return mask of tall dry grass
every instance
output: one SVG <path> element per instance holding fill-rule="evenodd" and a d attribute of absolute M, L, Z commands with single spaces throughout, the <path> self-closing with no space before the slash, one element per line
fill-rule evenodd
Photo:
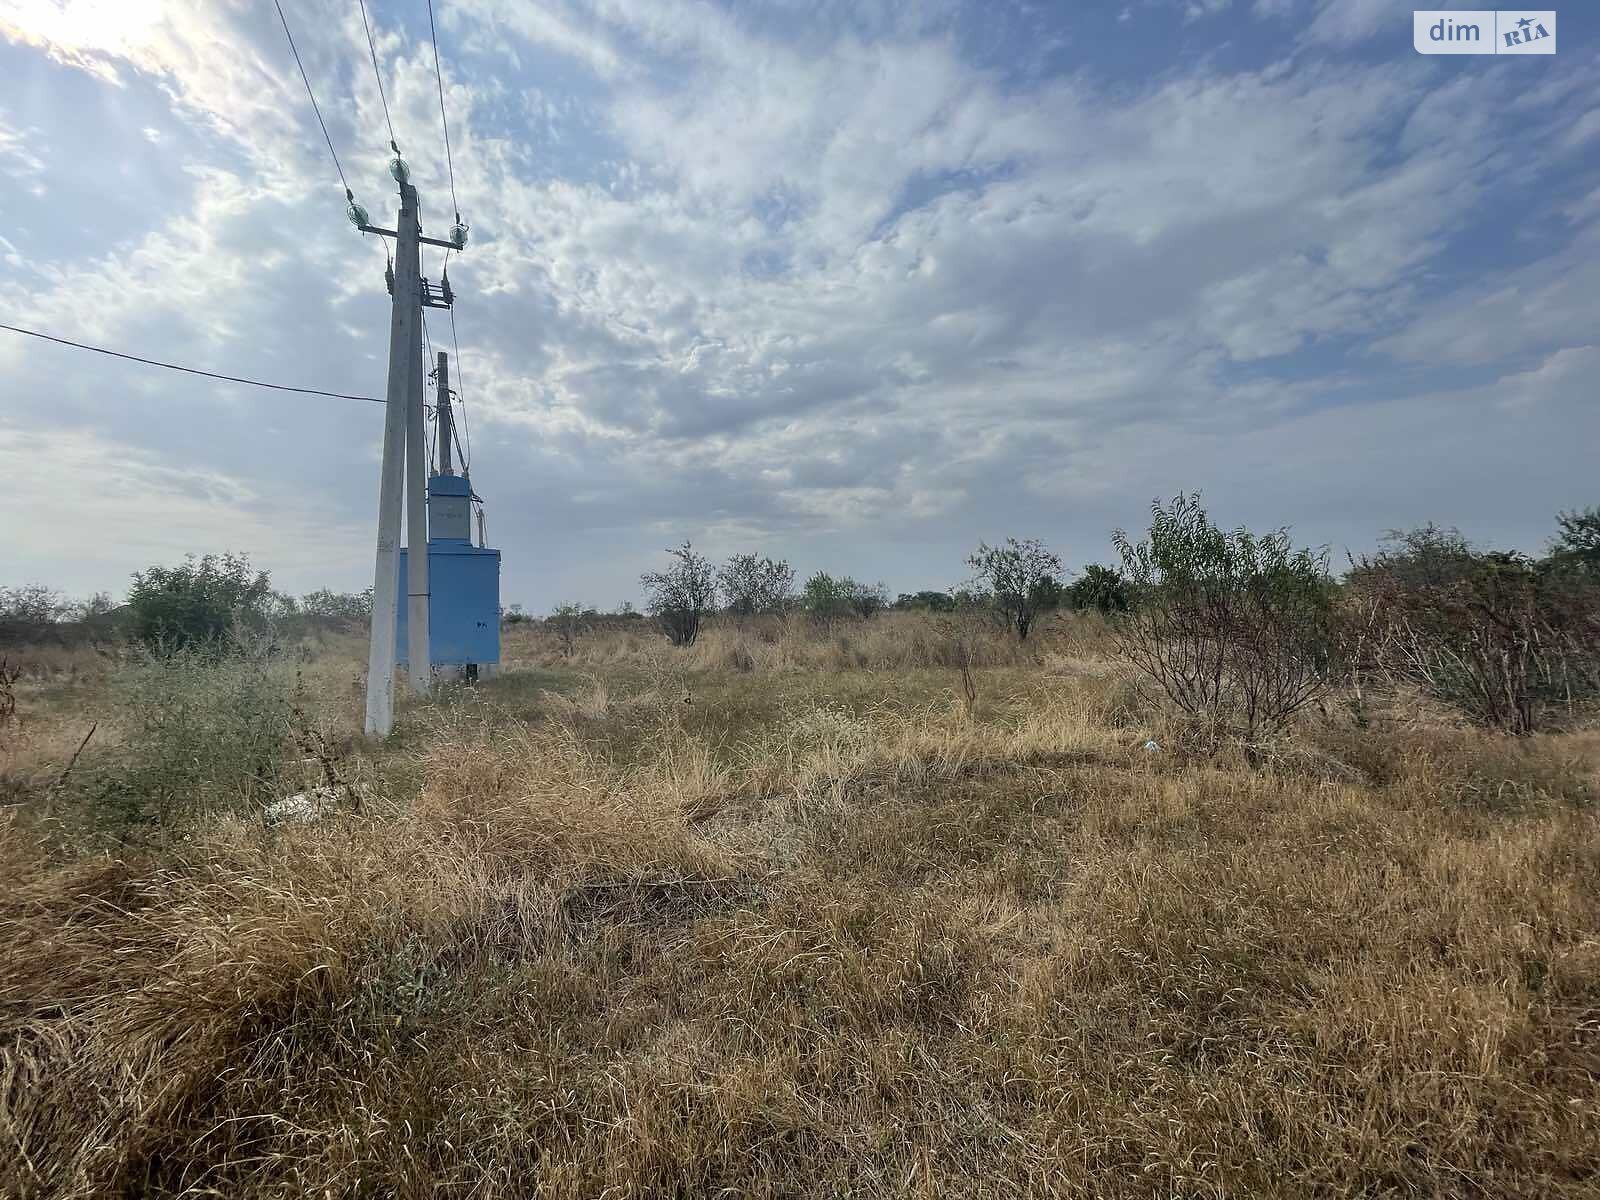
<path fill-rule="evenodd" d="M 674 653 L 674 659 L 692 671 L 724 671 L 732 673 L 878 671 L 957 668 L 964 651 L 973 667 L 1024 666 L 1067 654 L 1097 654 L 1105 644 L 1104 624 L 1098 617 L 1066 613 L 1052 614 L 1028 642 L 1021 642 L 988 615 L 964 614 L 942 617 L 919 613 L 884 613 L 868 621 L 844 617 L 822 624 L 802 614 L 738 619 L 722 615 L 709 620 L 694 645 Z M 612 619 L 581 628 L 568 654 L 561 633 L 530 622 L 505 629 L 503 654 L 510 667 L 601 669 L 640 666 L 668 652 L 664 635 L 648 619 L 622 623 Z"/>
<path fill-rule="evenodd" d="M 1592 1195 L 1600 1164 L 1600 843 L 1592 734 L 1514 744 L 1462 730 L 1309 728 L 1267 760 L 1187 749 L 1128 709 L 1116 684 L 1095 671 L 983 666 L 973 709 L 957 693 L 909 701 L 886 666 L 877 703 L 828 699 L 829 675 L 775 711 L 739 702 L 772 678 L 703 659 L 691 706 L 648 647 L 595 646 L 578 691 L 524 722 L 497 708 L 493 688 L 414 712 L 367 805 L 317 825 L 273 830 L 231 817 L 199 824 L 159 854 L 58 858 L 15 820 L 0 829 L 0 1107 L 0 1179 L 8 1195 L 900 1196 Z M 873 647 L 927 672 L 922 650 Z"/>

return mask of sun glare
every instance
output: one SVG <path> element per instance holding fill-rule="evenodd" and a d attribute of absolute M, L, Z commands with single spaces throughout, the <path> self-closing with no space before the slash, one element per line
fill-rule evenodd
<path fill-rule="evenodd" d="M 165 0 L 0 0 L 0 34 L 11 40 L 35 44 L 62 56 L 76 56 L 87 52 L 121 56 L 146 48 L 166 9 Z"/>

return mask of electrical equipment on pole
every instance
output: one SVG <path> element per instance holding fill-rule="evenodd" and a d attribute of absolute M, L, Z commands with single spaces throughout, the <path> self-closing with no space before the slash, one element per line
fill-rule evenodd
<path fill-rule="evenodd" d="M 454 420 L 449 383 L 449 356 L 442 351 L 437 354 L 435 410 L 438 428 L 439 461 L 427 487 L 428 535 L 426 544 L 430 585 L 429 634 L 432 674 L 437 678 L 476 680 L 494 675 L 500 660 L 499 584 L 500 552 L 486 546 L 480 530 L 479 545 L 471 543 L 471 510 L 474 503 L 482 504 L 468 477 L 456 473 L 453 462 Z M 409 640 L 400 635 L 396 643 L 404 654 Z M 401 551 L 402 562 L 409 562 L 411 547 Z"/>

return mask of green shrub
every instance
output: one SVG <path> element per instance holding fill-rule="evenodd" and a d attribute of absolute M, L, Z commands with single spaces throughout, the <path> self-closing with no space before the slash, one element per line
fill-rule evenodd
<path fill-rule="evenodd" d="M 807 578 L 801 593 L 800 606 L 804 612 L 816 622 L 826 624 L 849 613 L 849 592 L 845 580 L 836 578 L 824 571 L 819 571 Z"/>
<path fill-rule="evenodd" d="M 359 593 L 339 593 L 323 588 L 303 595 L 298 602 L 299 613 L 310 622 L 352 627 L 366 624 L 371 619 L 373 591 L 370 587 Z"/>
<path fill-rule="evenodd" d="M 891 607 L 900 611 L 925 611 L 935 613 L 950 613 L 957 609 L 957 601 L 949 591 L 924 590 L 913 593 L 900 593 Z"/>
<path fill-rule="evenodd" d="M 883 584 L 864 584 L 848 576 L 835 577 L 824 571 L 819 571 L 807 579 L 799 600 L 799 607 L 818 624 L 828 626 L 838 619 L 853 616 L 864 620 L 869 619 L 888 606 L 887 592 Z"/>
<path fill-rule="evenodd" d="M 1097 611 L 1104 615 L 1127 611 L 1131 607 L 1127 582 L 1118 571 L 1099 564 L 1088 564 L 1077 579 L 1064 589 L 1064 602 L 1075 611 Z"/>
<path fill-rule="evenodd" d="M 1294 714 L 1320 697 L 1330 683 L 1332 635 L 1332 586 L 1325 553 L 1293 548 L 1286 529 L 1258 537 L 1243 529 L 1225 532 L 1211 524 L 1196 495 L 1179 494 L 1167 505 L 1155 502 L 1148 540 L 1134 545 L 1120 529 L 1112 537 L 1122 559 L 1131 609 L 1116 620 L 1113 643 L 1117 655 L 1135 670 L 1143 696 L 1165 701 L 1216 730 L 1239 733 L 1248 739 L 1283 726 Z"/>
<path fill-rule="evenodd" d="M 146 652 L 112 680 L 124 737 L 122 745 L 76 777 L 75 791 L 99 827 L 127 834 L 139 827 L 169 827 L 213 811 L 251 809 L 272 800 L 279 790 L 294 711 L 294 684 L 288 668 L 259 650 L 219 656 L 210 647 L 194 646 L 162 653 Z"/>
<path fill-rule="evenodd" d="M 737 617 L 746 617 L 762 613 L 782 613 L 788 611 L 793 601 L 794 570 L 786 561 L 748 553 L 732 555 L 717 572 L 717 579 L 723 600 L 729 612 Z"/>
<path fill-rule="evenodd" d="M 134 575 L 128 598 L 133 636 L 148 645 L 176 649 L 204 643 L 220 644 L 237 629 L 258 630 L 266 626 L 271 592 L 268 573 L 253 571 L 246 554 L 208 554 L 198 559 L 191 555 L 177 567 L 153 566 Z"/>
<path fill-rule="evenodd" d="M 1587 509 L 1557 514 L 1558 531 L 1550 546 L 1550 566 L 1565 571 L 1574 571 L 1600 581 L 1600 507 L 1591 507 Z"/>

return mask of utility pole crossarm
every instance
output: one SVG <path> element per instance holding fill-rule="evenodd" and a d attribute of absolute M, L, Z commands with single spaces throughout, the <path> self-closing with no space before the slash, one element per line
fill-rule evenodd
<path fill-rule="evenodd" d="M 464 244 L 456 241 L 439 239 L 424 236 L 419 233 L 416 237 L 417 242 L 460 252 L 464 249 Z M 401 236 L 398 231 L 386 229 L 368 224 L 362 224 L 356 227 L 363 232 L 397 239 Z"/>

